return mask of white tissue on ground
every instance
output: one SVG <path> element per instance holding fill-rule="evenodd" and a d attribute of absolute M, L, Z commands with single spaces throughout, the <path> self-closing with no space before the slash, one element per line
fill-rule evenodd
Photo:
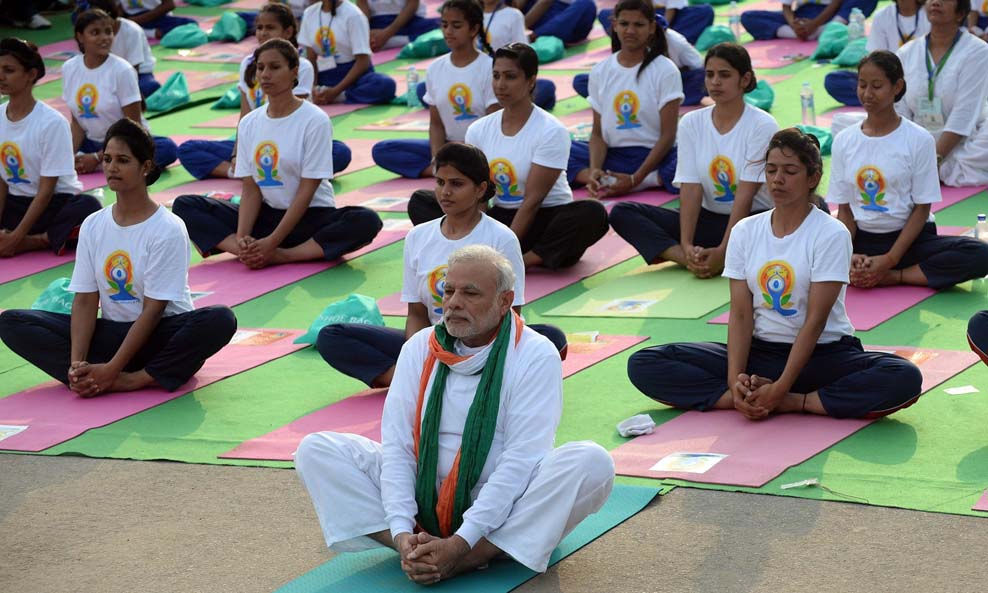
<path fill-rule="evenodd" d="M 638 436 L 652 433 L 656 425 L 650 416 L 646 414 L 640 414 L 629 418 L 618 424 L 616 428 L 622 437 Z"/>

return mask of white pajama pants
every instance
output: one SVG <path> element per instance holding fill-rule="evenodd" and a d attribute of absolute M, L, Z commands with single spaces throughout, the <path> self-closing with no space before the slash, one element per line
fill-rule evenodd
<path fill-rule="evenodd" d="M 527 489 L 516 502 L 504 523 L 486 536 L 489 541 L 520 563 L 537 572 L 546 570 L 551 553 L 564 537 L 586 517 L 600 509 L 609 496 L 614 480 L 613 462 L 608 452 L 594 442 L 582 441 L 566 444 L 551 451 L 536 465 Z M 389 530 L 382 503 L 381 486 L 382 445 L 359 435 L 328 432 L 309 434 L 301 443 L 295 457 L 296 469 L 313 502 L 327 545 L 335 552 L 353 552 L 381 545 L 366 535 Z"/>
<path fill-rule="evenodd" d="M 940 176 L 944 184 L 959 187 L 980 185 L 988 183 L 988 123 L 983 122 L 971 135 L 962 139 L 956 146 L 944 159 L 940 167 Z"/>

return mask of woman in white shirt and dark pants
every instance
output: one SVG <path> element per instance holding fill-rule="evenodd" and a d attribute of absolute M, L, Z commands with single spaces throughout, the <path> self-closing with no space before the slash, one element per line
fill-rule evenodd
<path fill-rule="evenodd" d="M 753 421 L 775 413 L 807 413 L 844 418 L 873 418 L 888 415 L 915 402 L 921 393 L 922 376 L 915 364 L 892 354 L 864 351 L 846 315 L 844 300 L 852 253 L 850 235 L 840 222 L 815 206 L 813 198 L 822 173 L 822 163 L 816 139 L 793 128 L 776 133 L 766 152 L 766 179 L 776 208 L 740 221 L 731 234 L 724 275 L 731 279 L 731 301 L 727 343 L 677 343 L 643 349 L 629 358 L 629 379 L 645 394 L 661 403 L 685 409 L 735 409 Z"/>

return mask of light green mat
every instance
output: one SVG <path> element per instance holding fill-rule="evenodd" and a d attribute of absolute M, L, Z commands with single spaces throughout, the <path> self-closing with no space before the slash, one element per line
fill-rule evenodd
<path fill-rule="evenodd" d="M 692 273 L 672 262 L 656 266 L 640 265 L 616 279 L 595 282 L 593 277 L 584 283 L 589 289 L 579 296 L 546 312 L 545 316 L 659 318 L 697 319 L 729 303 L 729 281 L 722 277 L 706 280 L 697 279 Z"/>
<path fill-rule="evenodd" d="M 359 553 L 337 555 L 327 562 L 278 589 L 274 593 L 358 593 L 401 592 L 420 593 L 425 588 L 413 582 L 401 571 L 397 555 L 393 550 L 383 548 Z M 551 566 L 604 534 L 640 511 L 659 494 L 659 489 L 653 488 L 616 485 L 610 497 L 600 511 L 581 522 L 561 543 L 552 554 L 550 561 Z M 429 590 L 463 593 L 507 593 L 538 574 L 515 562 L 500 561 L 492 563 L 488 569 L 467 574 L 430 586 Z"/>

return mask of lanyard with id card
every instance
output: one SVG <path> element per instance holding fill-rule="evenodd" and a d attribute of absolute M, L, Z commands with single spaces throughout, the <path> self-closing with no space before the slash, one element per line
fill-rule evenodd
<path fill-rule="evenodd" d="M 932 133 L 938 133 L 943 129 L 945 122 L 941 98 L 934 95 L 936 81 L 961 36 L 962 32 L 958 31 L 953 42 L 938 64 L 934 67 L 929 47 L 929 33 L 925 40 L 925 61 L 928 74 L 928 95 L 919 99 L 916 122 Z"/>
<path fill-rule="evenodd" d="M 335 57 L 334 53 L 336 48 L 335 37 L 332 30 L 332 25 L 335 15 L 331 14 L 328 25 L 322 25 L 323 17 L 323 10 L 318 11 L 320 28 L 317 32 L 317 37 L 316 41 L 318 45 L 317 65 L 320 72 L 335 69 L 336 65 Z"/>

